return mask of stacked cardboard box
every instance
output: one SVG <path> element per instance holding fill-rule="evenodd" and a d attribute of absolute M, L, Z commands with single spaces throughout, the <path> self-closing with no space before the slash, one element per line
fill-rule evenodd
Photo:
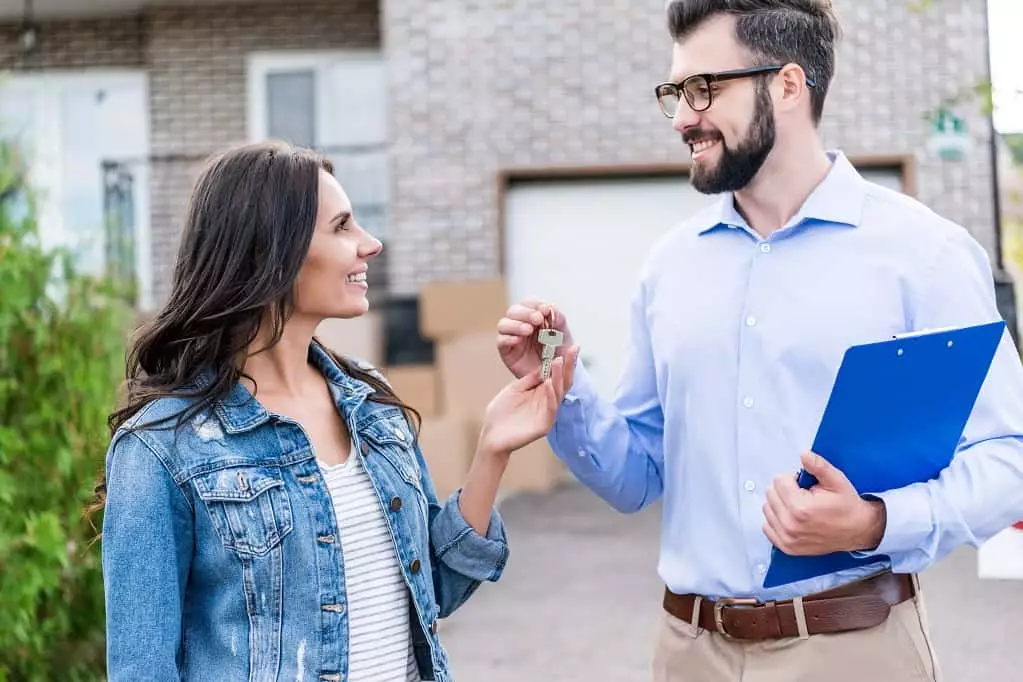
<path fill-rule="evenodd" d="M 507 309 L 508 297 L 505 282 L 501 278 L 452 282 L 430 282 L 422 287 L 419 297 L 420 334 L 434 342 L 435 356 L 433 365 L 393 367 L 384 371 L 400 397 L 423 413 L 421 445 L 439 496 L 443 498 L 463 483 L 472 461 L 485 410 L 492 399 L 513 380 L 500 359 L 496 345 L 496 325 Z M 564 480 L 565 470 L 542 438 L 514 454 L 502 482 L 504 492 L 547 491 Z"/>
<path fill-rule="evenodd" d="M 420 444 L 439 498 L 443 499 L 463 484 L 472 462 L 486 406 L 513 378 L 500 360 L 496 345 L 496 325 L 507 309 L 508 297 L 505 282 L 501 278 L 452 282 L 430 282 L 423 287 L 419 295 L 420 334 L 434 343 L 434 364 L 385 366 L 383 362 L 384 334 L 382 318 L 373 311 L 359 318 L 323 321 L 316 333 L 329 347 L 363 359 L 379 367 L 399 397 L 422 415 Z M 564 480 L 567 472 L 542 438 L 514 454 L 502 482 L 503 493 L 526 491 L 537 492 L 550 490 Z"/>

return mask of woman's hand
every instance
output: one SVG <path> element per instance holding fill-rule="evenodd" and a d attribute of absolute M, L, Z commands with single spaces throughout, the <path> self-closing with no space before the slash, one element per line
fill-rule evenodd
<path fill-rule="evenodd" d="M 493 399 L 486 409 L 480 435 L 479 449 L 484 452 L 505 454 L 513 452 L 546 435 L 551 429 L 563 398 L 572 385 L 575 364 L 579 353 L 578 345 L 568 349 L 563 356 L 555 359 L 552 365 L 551 376 L 547 381 L 541 382 L 539 368 L 512 382 Z"/>
<path fill-rule="evenodd" d="M 467 523 L 481 536 L 487 536 L 491 512 L 501 479 L 510 459 L 509 454 L 546 435 L 551 429 L 563 398 L 572 385 L 575 364 L 579 353 L 578 347 L 572 347 L 552 363 L 551 378 L 541 383 L 539 367 L 506 386 L 490 403 L 486 409 L 475 456 L 459 499 L 460 509 Z"/>

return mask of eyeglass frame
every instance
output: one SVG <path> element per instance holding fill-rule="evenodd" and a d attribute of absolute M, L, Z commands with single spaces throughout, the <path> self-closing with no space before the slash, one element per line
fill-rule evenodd
<path fill-rule="evenodd" d="M 660 83 L 654 87 L 655 95 L 660 109 L 667 118 L 674 119 L 675 114 L 669 115 L 661 101 L 661 90 L 666 87 L 674 88 L 680 104 L 683 99 L 693 112 L 703 112 L 710 108 L 713 102 L 713 91 L 709 88 L 714 83 L 761 75 L 767 73 L 778 72 L 787 65 L 767 65 L 742 68 L 713 73 L 705 73 L 693 74 L 678 82 L 667 81 Z M 707 105 L 699 109 L 693 106 L 686 94 L 685 84 L 694 79 L 703 79 L 708 85 Z M 812 78 L 806 77 L 807 86 L 813 88 L 816 84 Z"/>

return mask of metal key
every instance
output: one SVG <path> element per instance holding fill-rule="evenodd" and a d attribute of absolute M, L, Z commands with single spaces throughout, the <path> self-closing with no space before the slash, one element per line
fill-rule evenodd
<path fill-rule="evenodd" d="M 564 337 L 562 332 L 554 329 L 546 328 L 541 328 L 538 333 L 537 340 L 542 345 L 541 364 L 541 380 L 545 381 L 550 378 L 552 365 L 557 348 L 563 343 Z"/>

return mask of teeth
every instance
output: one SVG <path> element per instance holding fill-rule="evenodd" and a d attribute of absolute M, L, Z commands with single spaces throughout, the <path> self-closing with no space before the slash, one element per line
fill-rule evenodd
<path fill-rule="evenodd" d="M 363 273 L 359 273 L 347 276 L 346 279 L 347 282 L 366 282 L 366 274 L 364 271 Z"/>
<path fill-rule="evenodd" d="M 712 146 L 717 143 L 717 140 L 704 140 L 694 143 L 692 146 L 693 152 L 696 153 L 702 152 L 708 149 Z"/>

